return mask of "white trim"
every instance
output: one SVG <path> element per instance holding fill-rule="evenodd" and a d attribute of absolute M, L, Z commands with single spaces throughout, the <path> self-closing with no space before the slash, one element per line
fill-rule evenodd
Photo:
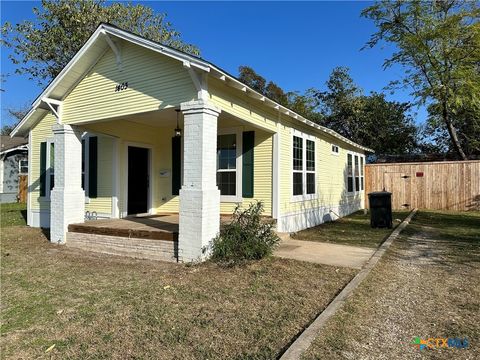
<path fill-rule="evenodd" d="M 119 71 L 122 71 L 122 64 L 121 51 L 120 49 L 106 32 L 105 30 L 101 30 L 102 34 L 104 35 L 107 42 L 111 49 L 114 53 L 116 60 L 117 66 Z"/>
<path fill-rule="evenodd" d="M 103 25 L 101 24 L 97 29 L 82 47 L 62 70 L 45 89 L 34 101 L 31 109 L 27 114 L 19 123 L 10 134 L 11 137 L 14 137 L 23 126 L 26 122 L 30 116 L 32 116 L 35 111 L 40 105 L 43 97 L 48 97 L 50 93 L 58 84 L 64 77 L 68 72 L 77 62 L 90 47 L 97 39 L 102 30 Z"/>
<path fill-rule="evenodd" d="M 119 202 L 120 180 L 119 154 L 119 139 L 114 137 L 112 147 L 113 145 L 112 168 L 112 199 L 111 208 L 112 218 L 119 218 L 120 216 Z"/>
<path fill-rule="evenodd" d="M 242 176 L 242 156 L 243 134 L 243 127 L 239 127 L 223 128 L 217 129 L 217 136 L 226 135 L 236 135 L 236 170 L 235 168 L 236 176 L 236 195 L 220 195 L 220 202 L 231 203 L 238 203 L 243 201 Z M 218 163 L 217 165 L 216 174 L 218 171 L 223 172 L 218 169 Z"/>
<path fill-rule="evenodd" d="M 28 165 L 28 157 L 27 160 L 23 159 L 18 160 L 18 173 L 19 175 L 23 175 L 27 174 L 28 176 L 29 163 Z M 25 173 L 21 171 L 22 169 L 22 164 L 20 164 L 24 161 L 26 161 L 27 163 L 27 172 Z"/>
<path fill-rule="evenodd" d="M 280 137 L 280 123 L 277 123 L 277 132 L 273 134 L 272 139 L 273 155 L 272 174 L 273 172 L 272 187 L 272 218 L 277 219 L 280 217 Z"/>
<path fill-rule="evenodd" d="M 27 215 L 29 222 L 27 225 L 34 227 L 50 228 L 50 210 L 32 209 L 31 207 L 28 211 L 27 209 L 29 215 Z"/>
<path fill-rule="evenodd" d="M 1 157 L 0 160 L 0 193 L 3 193 L 4 177 L 4 162 L 5 158 Z"/>
<path fill-rule="evenodd" d="M 32 158 L 32 152 L 34 151 L 28 151 L 28 157 L 29 165 L 28 169 L 27 190 L 27 224 L 28 226 L 32 226 L 32 193 L 32 179 L 33 181 L 31 174 L 32 162 L 31 164 Z M 33 132 L 29 131 L 28 136 L 28 145 L 29 149 L 31 149 L 32 139 L 32 133 Z"/>
<path fill-rule="evenodd" d="M 153 145 L 144 143 L 132 142 L 124 142 L 125 160 L 126 158 L 125 171 L 125 185 L 126 183 L 124 194 L 124 210 L 121 215 L 121 217 L 125 217 L 129 215 L 135 215 L 133 214 L 128 214 L 128 159 L 128 147 L 135 147 L 144 148 L 148 149 L 148 162 L 149 166 L 148 170 L 149 182 L 149 192 L 147 196 L 147 208 L 148 214 L 154 214 L 153 203 L 153 196 L 154 192 L 153 185 L 153 156 Z"/>
<path fill-rule="evenodd" d="M 282 232 L 295 232 L 324 223 L 324 222 L 333 221 L 339 218 L 338 216 L 342 217 L 364 208 L 364 201 L 357 199 L 347 202 L 348 203 L 323 205 L 301 210 L 285 213 L 277 221 L 277 231 Z"/>
<path fill-rule="evenodd" d="M 337 144 L 331 143 L 331 154 L 337 156 L 341 155 L 340 154 L 340 148 Z M 334 151 L 334 148 L 336 148 L 336 151 Z"/>
<path fill-rule="evenodd" d="M 93 44 L 101 34 L 111 34 L 117 37 L 165 55 L 180 61 L 187 67 L 193 66 L 208 73 L 217 78 L 224 79 L 225 83 L 245 93 L 252 98 L 258 98 L 259 101 L 278 110 L 289 117 L 337 138 L 355 147 L 365 151 L 373 152 L 373 150 L 360 145 L 346 138 L 334 131 L 317 124 L 307 119 L 302 116 L 270 99 L 265 98 L 264 95 L 249 87 L 211 63 L 171 48 L 162 45 L 139 36 L 106 24 L 101 24 L 94 33 L 61 72 L 32 104 L 32 108 L 29 112 L 14 129 L 11 134 L 12 137 L 21 129 L 33 112 L 41 103 L 40 99 L 45 96 L 47 97 L 63 78 L 70 69 L 76 64 L 78 60 Z"/>
<path fill-rule="evenodd" d="M 16 147 L 5 150 L 1 152 L 0 151 L 0 156 L 3 156 L 11 152 L 18 151 L 28 151 L 28 145 L 24 144 Z"/>
<path fill-rule="evenodd" d="M 345 186 L 345 191 L 347 195 L 351 195 L 362 194 L 365 190 L 365 179 L 364 182 L 364 187 L 362 190 L 362 184 L 361 179 L 362 177 L 360 169 L 359 172 L 359 189 L 357 192 L 356 187 L 355 172 L 356 168 L 355 161 L 356 156 L 360 159 L 358 160 L 359 168 L 361 163 L 360 158 L 363 158 L 363 178 L 366 176 L 364 175 L 365 169 L 365 155 L 363 154 L 348 150 L 346 150 L 346 156 L 345 161 L 347 169 L 344 180 Z M 348 155 L 352 155 L 352 169 L 353 187 L 353 191 L 348 191 Z"/>
<path fill-rule="evenodd" d="M 83 185 L 83 189 L 85 194 L 85 204 L 89 204 L 90 203 L 89 192 L 89 165 L 90 158 L 89 149 L 90 137 L 95 136 L 87 132 L 86 132 L 82 134 L 81 138 L 81 142 L 85 140 L 84 153 L 84 157 L 82 160 L 84 163 Z M 98 145 L 98 136 L 97 138 L 97 147 Z"/>
<path fill-rule="evenodd" d="M 50 164 L 51 156 L 51 144 L 55 145 L 54 138 L 47 138 L 46 140 L 45 138 L 46 146 L 46 152 L 45 173 L 45 196 L 39 196 L 39 200 L 49 202 L 53 188 L 51 190 L 51 162 Z"/>
<path fill-rule="evenodd" d="M 302 139 L 302 170 L 293 170 L 293 153 L 292 155 L 290 167 L 291 171 L 290 175 L 291 177 L 291 181 L 290 202 L 299 202 L 313 200 L 318 197 L 318 186 L 317 182 L 318 178 L 317 176 L 318 166 L 317 152 L 318 146 L 316 137 L 308 134 L 303 133 L 295 129 L 292 129 L 291 134 L 292 143 L 291 144 L 291 151 L 293 151 L 293 138 L 296 137 Z M 307 170 L 307 141 L 312 141 L 314 144 L 314 159 L 315 171 Z M 294 186 L 293 179 L 293 173 L 302 173 L 302 194 L 298 195 L 293 195 Z M 315 191 L 311 194 L 307 194 L 307 175 L 312 173 L 314 174 L 314 181 Z"/>

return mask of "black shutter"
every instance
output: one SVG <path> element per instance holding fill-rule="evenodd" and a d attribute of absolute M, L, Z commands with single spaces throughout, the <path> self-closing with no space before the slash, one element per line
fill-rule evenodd
<path fill-rule="evenodd" d="M 172 195 L 179 195 L 179 191 L 181 187 L 181 137 L 173 137 L 172 140 Z"/>
<path fill-rule="evenodd" d="M 47 152 L 46 154 L 47 147 L 47 143 L 45 142 L 41 142 L 40 145 L 40 176 L 39 180 L 40 188 L 40 195 L 41 197 L 46 196 L 46 160 Z"/>
<path fill-rule="evenodd" d="M 242 155 L 242 196 L 245 198 L 253 198 L 254 194 L 254 139 L 255 131 L 250 131 L 248 132 L 243 132 Z"/>
<path fill-rule="evenodd" d="M 89 181 L 88 186 L 88 196 L 91 198 L 97 198 L 97 191 L 98 155 L 98 137 L 89 137 L 89 153 L 88 176 Z"/>

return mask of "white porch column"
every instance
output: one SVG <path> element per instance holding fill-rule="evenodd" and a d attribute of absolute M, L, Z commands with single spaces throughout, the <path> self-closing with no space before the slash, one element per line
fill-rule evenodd
<path fill-rule="evenodd" d="M 85 198 L 84 191 L 81 187 L 81 133 L 70 125 L 56 124 L 52 127 L 54 135 L 54 187 L 51 192 L 51 202 L 50 241 L 56 243 L 65 243 L 68 225 L 74 223 L 80 223 L 84 222 L 85 207 Z"/>
<path fill-rule="evenodd" d="M 181 103 L 181 109 L 184 115 L 184 164 L 183 183 L 180 193 L 179 232 L 179 260 L 184 261 L 204 260 L 209 254 L 204 249 L 218 233 L 220 225 L 220 193 L 216 185 L 216 155 L 217 133 L 217 120 L 220 110 L 203 100 Z"/>

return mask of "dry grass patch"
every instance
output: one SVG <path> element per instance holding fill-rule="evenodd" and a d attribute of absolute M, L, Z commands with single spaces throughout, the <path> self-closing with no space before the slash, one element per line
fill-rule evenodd
<path fill-rule="evenodd" d="M 304 359 L 374 359 L 378 358 L 401 359 L 433 358 L 438 359 L 480 359 L 480 212 L 446 213 L 420 211 L 403 233 L 395 241 L 377 266 L 326 326 L 305 355 Z M 417 336 L 423 339 L 434 338 L 467 338 L 470 345 L 468 349 L 445 349 L 420 350 L 412 345 L 412 341 Z"/>
<path fill-rule="evenodd" d="M 384 239 L 390 235 L 393 229 L 383 228 L 370 228 L 370 214 L 365 214 L 362 210 L 350 215 L 338 219 L 332 222 L 328 222 L 312 228 L 306 229 L 294 234 L 292 237 L 299 240 L 313 241 L 367 247 L 377 247 L 382 243 Z M 394 227 L 401 223 L 408 215 L 410 211 L 393 211 Z"/>
<path fill-rule="evenodd" d="M 273 258 L 247 264 L 241 267 L 225 268 L 209 263 L 194 266 L 137 260 L 84 252 L 66 247 L 49 244 L 40 230 L 23 227 L 3 228 L 1 253 L 2 259 L 2 272 L 1 337 L 3 358 L 122 358 L 203 359 L 237 358 L 266 359 L 275 358 L 297 333 L 309 323 L 328 303 L 331 299 L 354 275 L 354 270 L 344 269 Z M 54 348 L 48 353 L 44 352 L 54 343 Z"/>

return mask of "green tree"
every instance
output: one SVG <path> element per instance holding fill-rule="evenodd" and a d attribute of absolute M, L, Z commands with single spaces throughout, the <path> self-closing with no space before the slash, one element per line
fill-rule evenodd
<path fill-rule="evenodd" d="M 16 108 L 10 108 L 6 109 L 7 113 L 7 118 L 10 118 L 11 120 L 9 124 L 5 124 L 5 119 L 2 119 L 2 125 L 0 131 L 2 136 L 3 135 L 10 135 L 11 132 L 15 127 L 27 113 L 28 112 L 30 107 L 26 104 L 24 106 Z"/>
<path fill-rule="evenodd" d="M 373 149 L 377 154 L 397 154 L 410 153 L 416 151 L 417 147 L 418 130 L 414 123 L 410 110 L 411 104 L 385 100 L 385 94 L 373 93 L 364 96 L 362 89 L 355 84 L 346 67 L 337 67 L 332 72 L 326 84 L 327 90 L 316 94 L 320 102 L 320 110 L 323 116 L 319 123 L 358 143 Z"/>
<path fill-rule="evenodd" d="M 323 115 L 322 125 L 332 129 L 349 139 L 353 139 L 357 132 L 360 124 L 357 120 L 361 108 L 361 104 L 359 100 L 363 92 L 354 82 L 349 73 L 349 69 L 345 67 L 337 67 L 332 70 L 329 78 L 326 83 L 326 91 L 317 91 L 315 96 L 319 99 L 320 105 L 320 110 Z"/>
<path fill-rule="evenodd" d="M 458 139 L 465 153 L 469 155 L 480 155 L 480 107 L 475 108 L 471 106 L 469 107 L 459 107 L 457 106 L 452 116 L 456 131 L 459 134 Z M 424 135 L 427 141 L 434 143 L 439 151 L 450 153 L 454 152 L 448 137 L 448 130 L 442 120 L 441 116 L 442 112 L 440 106 L 436 103 L 430 105 L 428 110 L 429 114 L 424 130 Z"/>
<path fill-rule="evenodd" d="M 426 2 L 418 0 L 406 2 L 398 0 L 394 1 L 383 0 L 363 10 L 362 16 L 373 20 L 378 29 L 372 36 L 366 46 L 373 47 L 382 42 L 390 43 L 396 46 L 396 51 L 384 63 L 385 68 L 398 64 L 405 68 L 405 77 L 391 83 L 392 88 L 399 86 L 413 89 L 412 93 L 420 103 L 434 104 L 436 115 L 441 120 L 441 126 L 446 130 L 455 153 L 462 159 L 467 159 L 458 132 L 467 127 L 472 118 L 468 116 L 453 116 L 463 109 L 477 108 L 480 101 L 480 9 L 478 2 L 450 0 Z M 468 110 L 464 115 L 471 114 Z"/>
<path fill-rule="evenodd" d="M 26 21 L 13 25 L 7 22 L 2 25 L 2 45 L 10 48 L 14 51 L 10 58 L 18 67 L 15 71 L 20 74 L 27 74 L 41 85 L 45 85 L 60 72 L 91 35 L 101 22 L 109 23 L 147 38 L 195 55 L 199 54 L 198 48 L 181 40 L 179 32 L 172 27 L 171 23 L 166 20 L 166 13 L 155 13 L 153 9 L 145 5 L 128 3 L 108 3 L 103 0 L 58 0 L 52 1 L 42 0 L 42 6 L 33 8 L 36 19 L 32 21 Z"/>
<path fill-rule="evenodd" d="M 262 94 L 265 94 L 266 80 L 265 78 L 255 72 L 252 67 L 246 66 L 239 66 L 239 80 L 253 89 L 257 91 Z"/>
<path fill-rule="evenodd" d="M 318 103 L 317 99 L 313 95 L 312 91 L 308 90 L 303 94 L 295 91 L 287 92 L 275 83 L 271 81 L 268 82 L 264 77 L 256 73 L 254 69 L 248 66 L 239 66 L 239 80 L 253 89 L 284 106 L 289 108 L 305 117 L 313 116 L 313 113 Z"/>

